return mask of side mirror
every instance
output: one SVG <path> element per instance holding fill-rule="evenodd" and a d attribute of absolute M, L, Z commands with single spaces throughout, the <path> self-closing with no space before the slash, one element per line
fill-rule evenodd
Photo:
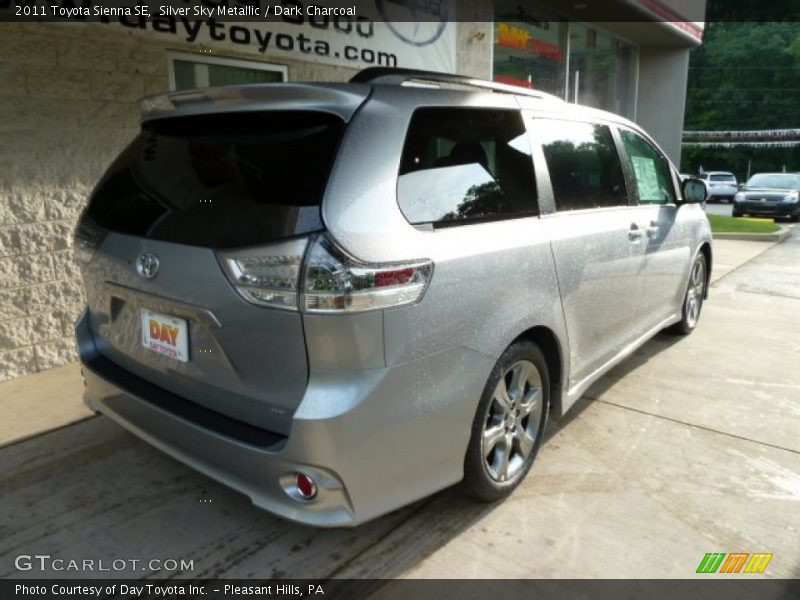
<path fill-rule="evenodd" d="M 703 203 L 707 201 L 710 195 L 708 186 L 704 180 L 693 178 L 688 178 L 682 182 L 682 185 L 683 196 L 686 203 Z"/>

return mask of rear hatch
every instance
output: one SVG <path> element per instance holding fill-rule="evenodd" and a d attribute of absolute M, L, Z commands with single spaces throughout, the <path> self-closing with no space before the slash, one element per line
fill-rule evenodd
<path fill-rule="evenodd" d="M 737 190 L 737 183 L 735 177 L 731 174 L 711 174 L 709 178 L 709 185 L 713 193 L 720 194 L 734 194 Z"/>
<path fill-rule="evenodd" d="M 302 319 L 296 305 L 272 307 L 247 301 L 232 285 L 230 274 L 223 268 L 224 257 L 245 248 L 274 246 L 279 257 L 295 250 L 298 266 L 305 246 L 303 236 L 322 229 L 320 209 L 328 175 L 347 121 L 357 103 L 338 114 L 330 110 L 315 110 L 298 102 L 299 110 L 269 110 L 175 114 L 145 122 L 139 135 L 115 162 L 98 185 L 79 224 L 76 241 L 87 291 L 89 327 L 99 353 L 124 369 L 190 401 L 233 418 L 287 435 L 292 415 L 302 398 L 307 384 L 308 369 Z M 289 269 L 288 276 L 296 277 L 300 269 Z"/>

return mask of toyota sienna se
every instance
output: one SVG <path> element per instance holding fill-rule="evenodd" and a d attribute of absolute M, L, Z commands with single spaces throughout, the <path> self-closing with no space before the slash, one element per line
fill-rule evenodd
<path fill-rule="evenodd" d="M 530 470 L 550 416 L 562 416 L 594 381 L 664 327 L 686 334 L 695 328 L 706 293 L 712 257 L 709 224 L 699 204 L 706 199 L 706 184 L 692 178 L 681 183 L 674 167 L 642 129 L 615 115 L 570 104 L 545 94 L 456 76 L 401 70 L 369 69 L 345 84 L 306 83 L 235 86 L 160 95 L 143 100 L 141 131 L 98 183 L 76 230 L 76 251 L 80 259 L 88 305 L 75 327 L 86 385 L 86 403 L 170 455 L 250 497 L 255 505 L 289 519 L 318 526 L 356 525 L 459 482 L 475 497 L 489 501 L 508 495 Z"/>

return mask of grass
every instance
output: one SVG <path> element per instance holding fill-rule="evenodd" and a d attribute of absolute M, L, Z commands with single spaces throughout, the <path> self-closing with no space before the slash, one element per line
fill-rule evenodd
<path fill-rule="evenodd" d="M 707 215 L 709 221 L 711 225 L 712 232 L 719 233 L 773 233 L 781 228 L 770 219 L 742 218 L 736 218 L 718 215 Z"/>

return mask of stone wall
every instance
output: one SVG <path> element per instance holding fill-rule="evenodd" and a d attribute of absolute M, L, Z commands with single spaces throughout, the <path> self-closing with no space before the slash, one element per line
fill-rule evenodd
<path fill-rule="evenodd" d="M 136 129 L 135 99 L 145 93 L 164 88 L 167 79 L 148 51 L 133 70 L 130 64 L 139 51 L 133 44 L 117 43 L 110 34 L 82 38 L 82 28 L 60 25 L 0 24 L 0 154 L 0 380 L 60 365 L 76 359 L 71 327 L 83 304 L 82 285 L 71 247 L 71 232 L 93 182 Z"/>
<path fill-rule="evenodd" d="M 356 70 L 236 52 L 236 48 L 210 48 L 138 32 L 115 25 L 93 24 L 29 24 L 1 23 L 0 28 L 0 242 L 0 381 L 75 361 L 72 326 L 83 305 L 82 282 L 74 260 L 71 237 L 78 216 L 94 183 L 138 129 L 138 97 L 168 89 L 167 52 L 212 53 L 216 56 L 274 62 L 288 66 L 290 80 L 346 81 Z M 461 23 L 458 32 L 458 72 L 485 77 L 491 75 L 491 26 L 486 23 Z M 466 2 L 471 18 L 491 5 L 484 0 Z"/>

